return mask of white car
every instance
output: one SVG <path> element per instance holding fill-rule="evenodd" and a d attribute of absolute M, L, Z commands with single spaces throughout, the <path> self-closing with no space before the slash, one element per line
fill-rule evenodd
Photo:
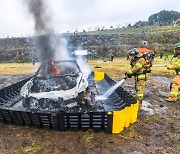
<path fill-rule="evenodd" d="M 88 82 L 87 80 L 81 71 L 80 68 L 76 62 L 76 61 L 72 60 L 60 61 L 50 61 L 42 64 L 38 70 L 35 74 L 32 79 L 31 79 L 21 88 L 21 92 L 20 93 L 23 97 L 23 106 L 37 109 L 40 108 L 46 109 L 46 108 L 64 106 L 71 108 L 72 107 L 82 103 L 82 104 L 86 102 Z"/>

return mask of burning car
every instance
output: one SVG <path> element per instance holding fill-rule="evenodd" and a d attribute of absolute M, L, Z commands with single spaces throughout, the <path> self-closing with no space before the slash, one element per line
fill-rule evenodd
<path fill-rule="evenodd" d="M 55 61 L 51 60 L 51 61 L 46 62 L 41 65 L 33 77 L 21 88 L 21 92 L 20 93 L 22 97 L 23 95 L 23 103 L 22 103 L 24 107 L 28 107 L 32 109 L 35 109 L 42 108 L 40 109 L 58 108 L 62 107 L 71 108 L 78 105 L 83 104 L 85 104 L 87 99 L 87 94 L 88 82 L 77 63 L 73 60 L 59 61 Z"/>

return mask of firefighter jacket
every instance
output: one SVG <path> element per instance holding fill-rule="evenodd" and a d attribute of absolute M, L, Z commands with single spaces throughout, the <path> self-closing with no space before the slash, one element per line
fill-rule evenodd
<path fill-rule="evenodd" d="M 176 75 L 180 75 L 180 59 L 177 58 L 172 65 L 168 65 L 167 68 L 167 69 L 174 70 L 175 70 Z"/>
<path fill-rule="evenodd" d="M 144 58 L 142 57 L 138 58 L 137 58 L 131 61 L 131 68 L 127 73 L 128 75 L 137 77 L 137 80 L 146 79 L 146 62 Z"/>

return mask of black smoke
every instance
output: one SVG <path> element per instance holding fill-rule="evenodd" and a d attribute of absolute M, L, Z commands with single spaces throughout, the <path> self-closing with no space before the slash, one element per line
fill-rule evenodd
<path fill-rule="evenodd" d="M 30 13 L 33 17 L 34 23 L 34 29 L 37 36 L 38 34 L 37 40 L 38 54 L 41 62 L 49 60 L 54 58 L 54 56 L 56 48 L 54 45 L 58 43 L 59 40 L 58 40 L 54 34 L 54 32 L 52 26 L 51 16 L 52 16 L 51 12 L 48 7 L 46 2 L 48 2 L 45 0 L 24 0 L 27 6 Z"/>

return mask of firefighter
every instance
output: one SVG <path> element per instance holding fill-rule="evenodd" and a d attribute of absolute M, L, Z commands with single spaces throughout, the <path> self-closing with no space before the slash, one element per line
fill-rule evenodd
<path fill-rule="evenodd" d="M 139 51 L 135 48 L 132 49 L 128 51 L 128 55 L 131 61 L 131 69 L 125 73 L 126 76 L 130 78 L 132 77 L 130 76 L 134 76 L 135 80 L 136 99 L 140 102 L 142 102 L 143 96 L 144 96 L 144 92 L 146 84 L 147 73 L 146 72 L 146 66 L 147 64 L 144 58 L 142 53 L 138 52 Z"/>
<path fill-rule="evenodd" d="M 175 43 L 174 52 L 174 57 L 176 58 L 172 65 L 165 66 L 167 67 L 167 69 L 171 70 L 175 70 L 175 72 L 176 76 L 174 78 L 171 83 L 170 89 L 170 93 L 168 98 L 166 100 L 170 102 L 174 102 L 180 100 L 180 42 L 176 44 Z"/>

